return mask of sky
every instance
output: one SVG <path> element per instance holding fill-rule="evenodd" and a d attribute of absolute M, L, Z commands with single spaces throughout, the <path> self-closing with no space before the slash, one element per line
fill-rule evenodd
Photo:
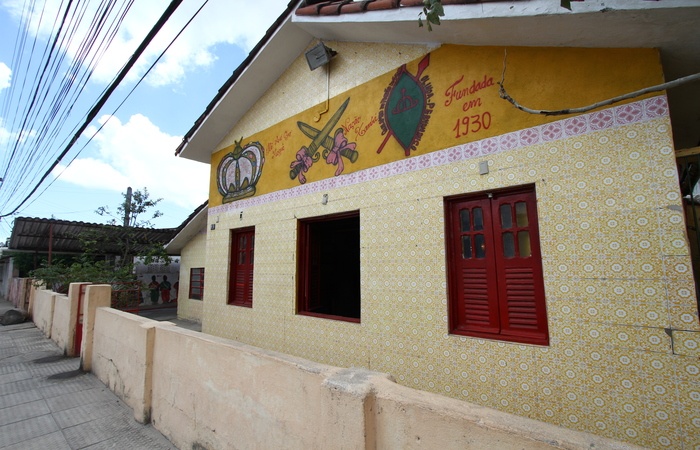
<path fill-rule="evenodd" d="M 178 227 L 208 196 L 209 165 L 175 157 L 175 149 L 222 85 L 286 7 L 288 0 L 184 0 L 74 146 L 33 196 L 14 214 L 0 219 L 0 244 L 10 237 L 13 217 L 33 217 L 104 223 L 109 219 L 94 213 L 101 205 L 116 210 L 127 188 L 140 189 L 147 188 L 152 198 L 163 198 L 157 208 L 164 216 L 152 221 L 156 228 Z M 42 131 L 37 122 L 24 123 L 22 106 L 31 103 L 17 93 L 36 79 L 37 71 L 22 69 L 21 61 L 40 61 L 39 51 L 52 41 L 51 27 L 62 14 L 67 2 L 55 0 L 36 0 L 31 17 L 25 8 L 29 0 L 0 0 L 0 174 L 8 174 L 0 186 L 0 215 L 9 214 L 29 192 L 44 171 L 31 168 L 54 160 L 72 134 L 84 121 L 87 113 L 168 6 L 170 0 L 135 0 L 125 16 L 111 43 L 94 67 L 80 97 L 71 103 L 70 115 L 57 130 L 55 139 L 40 139 Z M 64 59 L 56 78 L 57 82 L 79 78 L 68 69 L 70 61 L 82 61 L 78 40 L 58 41 L 59 53 Z M 12 171 L 5 172 L 13 146 L 33 140 L 37 141 L 37 156 L 23 165 L 15 164 Z M 185 24 L 206 1 L 205 6 L 119 109 L 115 109 Z M 107 0 L 89 0 L 85 18 L 97 17 L 97 7 Z M 76 36 L 87 33 L 88 26 L 76 27 Z M 128 0 L 112 0 L 115 4 L 128 5 Z M 32 57 L 19 59 L 20 49 Z"/>

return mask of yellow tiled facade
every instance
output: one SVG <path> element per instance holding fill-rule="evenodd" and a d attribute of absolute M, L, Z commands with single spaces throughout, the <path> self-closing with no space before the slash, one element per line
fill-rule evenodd
<path fill-rule="evenodd" d="M 206 273 L 202 331 L 333 365 L 363 367 L 392 374 L 401 384 L 555 424 L 653 448 L 700 449 L 700 324 L 666 101 L 663 95 L 399 160 L 389 164 L 292 188 L 277 197 L 259 196 L 210 208 L 206 247 Z M 546 347 L 451 335 L 448 330 L 444 208 L 445 196 L 535 184 L 550 343 Z M 297 238 L 298 219 L 359 210 L 361 249 L 361 324 L 296 315 Z M 255 226 L 255 264 L 252 308 L 227 305 L 230 229 Z M 279 109 L 272 100 L 304 90 L 288 88 L 310 78 L 300 59 L 267 94 L 219 147 L 271 125 L 264 112 Z M 387 71 L 428 51 L 423 47 L 381 47 L 347 43 L 335 45 L 364 59 L 390 61 Z M 335 81 L 340 91 L 376 76 L 362 73 L 362 66 L 347 65 Z M 202 263 L 202 234 L 182 253 L 183 272 Z M 195 300 L 181 303 L 179 313 L 196 317 Z M 488 161 L 489 173 L 480 176 L 479 163 Z M 181 292 L 187 292 L 188 277 L 181 276 Z M 295 103 L 319 102 L 298 97 Z"/>
<path fill-rule="evenodd" d="M 178 301 L 178 317 L 189 320 L 202 321 L 203 307 L 203 300 L 189 299 L 190 285 L 190 269 L 206 267 L 206 229 L 203 229 L 181 250 L 180 278 L 180 295 Z"/>

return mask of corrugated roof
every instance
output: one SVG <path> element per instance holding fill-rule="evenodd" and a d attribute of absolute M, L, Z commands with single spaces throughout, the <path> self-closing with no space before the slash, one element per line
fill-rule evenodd
<path fill-rule="evenodd" d="M 82 253 L 79 237 L 80 233 L 90 230 L 105 230 L 114 244 L 106 246 L 105 252 L 109 254 L 121 254 L 117 242 L 126 235 L 124 227 L 82 222 L 53 219 L 31 218 L 21 217 L 15 219 L 9 243 L 9 250 L 16 251 L 49 252 L 49 241 L 52 239 L 52 253 Z M 178 229 L 174 228 L 162 229 L 138 228 L 131 228 L 137 231 L 135 238 L 138 244 L 161 243 L 166 245 L 176 234 Z"/>

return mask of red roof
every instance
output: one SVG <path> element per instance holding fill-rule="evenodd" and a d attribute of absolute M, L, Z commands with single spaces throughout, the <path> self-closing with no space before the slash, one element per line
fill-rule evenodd
<path fill-rule="evenodd" d="M 423 7 L 423 0 L 338 0 L 336 1 L 328 1 L 314 2 L 308 1 L 306 6 L 301 6 L 296 10 L 295 14 L 308 16 L 315 15 L 335 15 L 360 12 L 382 10 L 395 9 L 403 7 Z M 442 0 L 442 5 L 448 5 L 478 3 L 483 3 L 496 0 Z"/>

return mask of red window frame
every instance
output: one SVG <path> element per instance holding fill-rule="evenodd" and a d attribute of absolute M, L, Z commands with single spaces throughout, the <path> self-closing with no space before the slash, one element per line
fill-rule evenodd
<path fill-rule="evenodd" d="M 534 185 L 491 192 L 445 198 L 445 226 L 450 332 L 454 334 L 539 345 L 549 345 L 549 340 L 536 204 L 536 194 Z"/>
<path fill-rule="evenodd" d="M 255 240 L 255 230 L 253 226 L 246 228 L 231 230 L 231 245 L 229 283 L 228 304 L 247 307 L 252 307 L 253 299 L 254 246 Z"/>
<path fill-rule="evenodd" d="M 204 282 L 204 276 L 205 270 L 202 266 L 202 268 L 191 268 L 190 271 L 189 296 L 190 299 L 199 300 L 203 300 Z"/>
<path fill-rule="evenodd" d="M 297 256 L 297 314 L 356 323 L 361 323 L 360 266 L 360 239 L 359 210 L 338 214 L 299 220 L 298 225 Z"/>

